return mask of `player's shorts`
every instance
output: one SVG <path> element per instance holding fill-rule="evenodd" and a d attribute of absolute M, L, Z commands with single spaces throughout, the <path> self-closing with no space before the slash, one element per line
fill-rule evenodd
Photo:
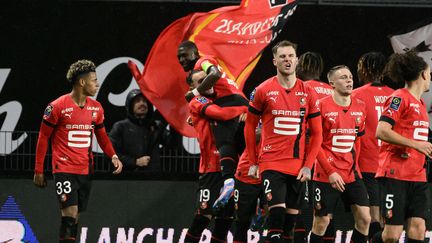
<path fill-rule="evenodd" d="M 220 191 L 223 186 L 223 180 L 221 172 L 209 172 L 211 173 L 200 174 L 199 179 L 199 187 L 197 192 L 196 211 L 197 214 L 206 215 L 219 216 L 223 217 L 227 216 L 231 217 L 234 213 L 234 200 L 231 198 L 227 205 L 216 215 L 213 211 L 213 205 L 217 198 L 219 197 Z"/>
<path fill-rule="evenodd" d="M 227 144 L 232 144 L 235 148 L 235 143 L 234 143 L 237 130 L 239 125 L 238 118 L 225 121 L 211 121 L 211 125 L 212 131 L 215 137 L 215 141 L 217 148 Z M 234 95 L 225 96 L 217 99 L 212 102 L 217 105 L 221 107 L 238 106 L 248 106 L 248 102 L 242 95 L 232 94 Z"/>
<path fill-rule="evenodd" d="M 406 219 L 413 217 L 418 217 L 426 219 L 427 201 L 427 182 L 413 182 L 387 178 L 378 178 L 380 193 L 380 208 L 382 217 L 384 218 L 385 224 L 392 225 L 404 225 Z"/>
<path fill-rule="evenodd" d="M 333 188 L 330 183 L 321 182 L 315 181 L 313 182 L 314 202 L 314 214 L 317 216 L 326 216 L 329 214 L 334 214 L 336 206 L 339 199 L 343 201 L 346 211 L 349 212 L 351 206 L 355 204 L 361 206 L 369 206 L 368 196 L 366 188 L 363 181 L 361 179 L 357 179 L 357 180 L 351 183 L 345 184 L 345 191 L 341 192 Z"/>
<path fill-rule="evenodd" d="M 87 207 L 90 193 L 91 189 L 91 179 L 89 175 L 84 175 L 65 173 L 54 173 L 54 179 L 57 197 L 60 205 L 62 209 L 68 207 L 78 205 L 78 212 L 84 212 Z"/>
<path fill-rule="evenodd" d="M 261 173 L 262 179 L 262 185 L 267 202 L 269 207 L 273 206 L 278 204 L 285 203 L 286 208 L 296 209 L 300 209 L 300 197 L 302 189 L 302 183 L 296 179 L 296 176 L 286 174 L 276 171 L 271 170 L 267 170 Z"/>
<path fill-rule="evenodd" d="M 379 185 L 377 180 L 375 177 L 375 173 L 362 173 L 363 180 L 367 190 L 369 198 L 369 202 L 370 206 L 378 206 L 380 205 L 379 194 Z"/>
<path fill-rule="evenodd" d="M 261 184 L 250 184 L 242 182 L 243 181 L 236 180 L 235 185 L 234 196 L 234 200 L 236 212 L 236 217 L 238 221 L 245 222 L 250 221 L 251 217 L 256 214 L 257 209 L 257 205 L 261 208 L 263 208 L 266 201 L 262 189 Z M 258 200 L 260 204 L 258 205 Z"/>

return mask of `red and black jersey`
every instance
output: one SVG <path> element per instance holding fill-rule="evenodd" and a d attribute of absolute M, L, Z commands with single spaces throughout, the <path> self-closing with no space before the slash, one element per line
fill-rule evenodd
<path fill-rule="evenodd" d="M 307 86 L 309 86 L 316 92 L 318 99 L 325 98 L 323 97 L 331 96 L 333 93 L 333 88 L 328 84 L 320 81 L 314 80 L 309 80 L 304 82 Z"/>
<path fill-rule="evenodd" d="M 207 98 L 202 96 L 199 96 L 192 99 L 189 104 L 189 108 L 194 128 L 197 132 L 201 153 L 199 173 L 205 173 L 221 171 L 219 157 L 219 153 L 216 146 L 210 123 L 213 120 L 229 120 L 234 118 L 247 111 L 247 107 L 243 106 L 227 107 L 220 107 L 214 104 Z"/>
<path fill-rule="evenodd" d="M 392 93 L 385 103 L 383 113 L 380 120 L 388 123 L 392 125 L 394 131 L 404 137 L 415 140 L 422 141 L 428 141 L 428 136 L 429 120 L 427 111 L 423 100 L 417 100 L 405 87 Z M 426 182 L 425 155 L 412 148 L 387 143 L 382 141 L 379 157 L 379 166 L 377 170 L 376 176 L 408 181 Z"/>
<path fill-rule="evenodd" d="M 200 160 L 199 173 L 219 172 L 221 171 L 220 164 L 220 158 L 211 129 L 210 122 L 204 115 L 206 107 L 211 104 L 210 100 L 204 97 L 200 96 L 192 99 L 189 104 L 189 108 L 194 128 L 197 132 L 199 145 L 200 149 Z"/>
<path fill-rule="evenodd" d="M 222 74 L 220 79 L 216 82 L 213 88 L 214 88 L 215 94 L 216 95 L 215 99 L 217 99 L 226 96 L 235 94 L 240 95 L 244 97 L 244 95 L 238 88 L 238 87 L 237 83 L 233 80 L 229 79 L 227 75 L 222 68 L 214 58 L 210 56 L 205 56 L 200 58 L 197 62 L 194 67 L 194 70 L 202 70 L 207 73 L 208 68 L 211 66 L 216 66 Z"/>
<path fill-rule="evenodd" d="M 365 128 L 367 132 L 361 139 L 361 146 L 358 163 L 361 172 L 372 173 L 376 172 L 378 165 L 379 150 L 382 143 L 375 137 L 376 129 L 380 117 L 384 108 L 384 103 L 388 97 L 394 90 L 382 84 L 376 83 L 370 83 L 354 90 L 351 96 L 362 100 L 365 104 L 366 113 Z"/>
<path fill-rule="evenodd" d="M 309 87 L 304 84 L 301 80 L 297 79 L 295 85 L 290 89 L 286 89 L 280 85 L 276 76 L 265 81 L 256 88 L 251 95 L 251 99 L 248 111 L 262 117 L 262 126 L 261 145 L 258 154 L 258 160 L 261 173 L 266 170 L 275 170 L 286 174 L 297 175 L 299 171 L 303 166 L 305 161 L 305 130 L 308 119 L 319 116 L 319 102 L 314 91 Z"/>
<path fill-rule="evenodd" d="M 99 143 L 106 154 L 111 158 L 115 153 L 110 141 L 107 136 L 103 125 L 104 117 L 104 110 L 98 101 L 87 97 L 85 107 L 80 107 L 74 103 L 69 93 L 60 97 L 49 104 L 45 110 L 37 144 L 35 173 L 43 173 L 43 166 L 49 137 L 51 139 L 52 153 L 52 161 L 53 173 L 87 174 L 93 170 L 92 137 L 95 132 Z M 102 133 L 97 132 L 102 129 Z"/>
<path fill-rule="evenodd" d="M 314 180 L 322 182 L 328 182 L 329 173 L 322 163 L 327 163 L 341 176 L 345 183 L 350 183 L 355 181 L 355 175 L 354 173 L 357 168 L 356 159 L 355 142 L 358 137 L 364 134 L 365 124 L 365 103 L 358 99 L 354 98 L 351 99 L 351 103 L 349 107 L 344 107 L 337 105 L 334 101 L 332 96 L 329 96 L 320 100 L 320 106 L 322 122 L 323 132 L 322 152 L 324 152 L 326 161 L 322 161 L 318 160 L 315 167 L 314 176 Z"/>
<path fill-rule="evenodd" d="M 237 180 L 241 181 L 248 184 L 259 184 L 261 183 L 261 179 L 259 177 L 258 179 L 248 176 L 249 169 L 251 164 L 250 164 L 247 150 L 245 149 L 240 158 L 238 163 L 235 176 Z"/>

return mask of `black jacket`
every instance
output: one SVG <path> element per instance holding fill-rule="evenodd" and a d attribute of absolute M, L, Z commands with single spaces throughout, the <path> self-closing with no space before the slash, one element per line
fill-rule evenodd
<path fill-rule="evenodd" d="M 144 119 L 139 119 L 134 116 L 132 107 L 134 98 L 138 95 L 142 95 L 139 90 L 132 90 L 128 95 L 126 101 L 127 118 L 115 123 L 112 128 L 109 135 L 112 143 L 117 154 L 127 170 L 132 170 L 138 168 L 145 170 L 160 171 L 159 146 L 160 129 L 152 119 L 153 111 L 152 106 L 148 101 L 148 113 Z M 150 164 L 146 167 L 140 167 L 136 166 L 136 159 L 146 155 L 151 156 Z"/>

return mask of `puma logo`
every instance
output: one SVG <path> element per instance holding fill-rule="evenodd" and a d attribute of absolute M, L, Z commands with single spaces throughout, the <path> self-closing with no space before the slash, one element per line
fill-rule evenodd
<path fill-rule="evenodd" d="M 71 119 L 71 115 L 73 114 L 70 113 L 66 113 L 64 114 L 67 118 L 68 116 L 70 120 Z"/>
<path fill-rule="evenodd" d="M 276 103 L 277 97 L 278 96 L 274 97 L 270 97 L 270 99 L 274 101 L 274 103 Z"/>
<path fill-rule="evenodd" d="M 335 122 L 336 118 L 331 117 L 327 118 L 335 124 L 336 122 L 336 120 Z"/>

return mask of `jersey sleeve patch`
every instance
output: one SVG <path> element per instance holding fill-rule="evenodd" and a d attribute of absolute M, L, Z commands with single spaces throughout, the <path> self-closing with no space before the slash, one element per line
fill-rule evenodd
<path fill-rule="evenodd" d="M 206 104 L 210 102 L 209 101 L 206 97 L 200 96 L 201 97 L 197 97 L 196 100 L 202 104 Z"/>
<path fill-rule="evenodd" d="M 402 99 L 403 98 L 397 97 L 393 97 L 390 104 L 389 108 L 394 110 L 397 111 L 399 109 Z"/>
<path fill-rule="evenodd" d="M 50 117 L 53 110 L 53 107 L 50 103 L 46 108 L 44 112 L 43 119 L 45 119 L 45 120 L 49 118 Z"/>
<path fill-rule="evenodd" d="M 250 94 L 250 99 L 249 99 L 252 103 L 254 100 L 256 91 L 256 87 Z"/>

